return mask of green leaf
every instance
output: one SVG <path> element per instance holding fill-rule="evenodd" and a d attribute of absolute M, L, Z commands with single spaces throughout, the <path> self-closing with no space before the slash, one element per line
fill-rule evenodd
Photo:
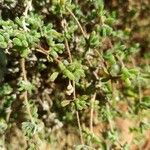
<path fill-rule="evenodd" d="M 88 96 L 84 95 L 83 95 L 78 98 L 74 100 L 74 104 L 75 104 L 77 110 L 82 110 L 86 108 L 88 104 L 87 100 L 88 98 Z"/>
<path fill-rule="evenodd" d="M 0 42 L 4 42 L 5 40 L 5 39 L 0 33 Z"/>
<path fill-rule="evenodd" d="M 20 46 L 21 48 L 22 44 L 22 43 L 20 39 L 18 38 L 13 38 L 13 44 L 16 46 Z"/>
<path fill-rule="evenodd" d="M 64 107 L 70 104 L 71 101 L 67 100 L 63 100 L 61 103 L 62 107 Z"/>
<path fill-rule="evenodd" d="M 7 83 L 4 84 L 4 85 L 0 87 L 0 96 L 4 95 L 8 95 L 12 93 L 13 90 L 11 86 Z"/>
<path fill-rule="evenodd" d="M 23 122 L 22 125 L 22 129 L 25 135 L 29 137 L 33 136 L 37 131 L 37 127 L 36 124 L 35 124 L 31 122 Z"/>
<path fill-rule="evenodd" d="M 102 28 L 101 32 L 102 36 L 102 37 L 106 37 L 107 35 L 107 33 L 106 28 Z"/>
<path fill-rule="evenodd" d="M 74 73 L 74 75 L 76 79 L 77 83 L 79 81 L 81 77 L 85 77 L 85 74 L 83 69 L 76 69 Z"/>
<path fill-rule="evenodd" d="M 102 37 L 105 37 L 111 35 L 113 33 L 113 29 L 109 26 L 105 24 L 102 26 L 102 27 L 100 32 Z"/>
<path fill-rule="evenodd" d="M 116 61 L 114 56 L 111 51 L 108 51 L 104 53 L 103 57 L 106 61 L 107 60 L 112 64 L 116 64 Z"/>
<path fill-rule="evenodd" d="M 104 12 L 103 13 L 104 5 L 104 1 L 102 0 L 96 0 L 92 2 L 96 3 L 95 4 L 96 10 L 97 8 L 100 12 L 100 16 L 102 16 Z"/>
<path fill-rule="evenodd" d="M 27 47 L 28 47 L 28 42 L 26 40 L 22 40 L 22 46 Z"/>
<path fill-rule="evenodd" d="M 146 96 L 144 97 L 143 97 L 141 102 L 140 105 L 144 108 L 150 108 L 150 96 Z"/>
<path fill-rule="evenodd" d="M 50 81 L 56 81 L 54 80 L 58 77 L 59 73 L 60 72 L 56 72 L 52 73 L 52 75 L 50 77 Z"/>
<path fill-rule="evenodd" d="M 61 71 L 62 71 L 66 69 L 65 65 L 61 62 L 60 61 L 58 65 Z"/>
<path fill-rule="evenodd" d="M 69 78 L 71 80 L 75 80 L 75 75 L 74 77 L 73 73 L 66 69 L 63 71 L 63 74 Z"/>
<path fill-rule="evenodd" d="M 5 42 L 0 42 L 0 48 L 6 49 L 7 47 L 7 43 Z"/>
<path fill-rule="evenodd" d="M 95 31 L 93 31 L 90 36 L 89 38 L 89 42 L 90 46 L 94 48 L 95 47 L 99 45 L 99 35 L 97 35 Z"/>
<path fill-rule="evenodd" d="M 8 42 L 10 38 L 10 37 L 9 33 L 4 33 L 3 35 L 6 41 Z M 0 41 L 1 41 L 1 40 L 0 39 Z"/>
<path fill-rule="evenodd" d="M 54 58 L 58 58 L 58 55 L 56 51 L 55 50 L 51 50 L 50 53 Z"/>
<path fill-rule="evenodd" d="M 130 74 L 137 75 L 138 75 L 139 72 L 140 71 L 135 68 L 129 70 Z"/>
<path fill-rule="evenodd" d="M 29 91 L 27 92 L 31 93 L 33 93 L 31 92 L 35 90 L 35 86 L 31 83 L 28 81 L 21 81 L 18 83 L 19 86 L 18 90 L 21 91 Z"/>
<path fill-rule="evenodd" d="M 125 82 L 127 86 L 131 86 L 131 82 L 129 78 L 127 78 L 126 77 Z"/>
<path fill-rule="evenodd" d="M 0 121 L 0 133 L 1 135 L 5 134 L 5 132 L 8 127 L 8 126 L 5 120 L 1 118 Z"/>
<path fill-rule="evenodd" d="M 122 76 L 124 79 L 129 78 L 130 78 L 130 74 L 128 69 L 125 67 L 123 67 L 122 70 Z"/>
<path fill-rule="evenodd" d="M 20 33 L 16 35 L 17 38 L 21 40 L 21 41 L 26 40 L 26 33 Z"/>
<path fill-rule="evenodd" d="M 29 52 L 30 52 L 28 48 L 22 48 L 20 49 L 21 57 L 26 58 L 28 56 Z"/>

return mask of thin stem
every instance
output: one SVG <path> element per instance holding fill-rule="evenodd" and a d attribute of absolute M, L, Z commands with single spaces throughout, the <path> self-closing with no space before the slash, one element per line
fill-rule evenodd
<path fill-rule="evenodd" d="M 69 46 L 68 41 L 69 40 L 65 39 L 65 44 L 69 57 L 70 62 L 72 63 L 72 57 Z"/>
<path fill-rule="evenodd" d="M 85 39 L 86 37 L 87 39 L 87 34 L 86 33 L 83 29 L 80 23 L 72 11 L 67 7 L 66 8 L 71 15 L 74 19 L 79 27 Z"/>
<path fill-rule="evenodd" d="M 80 121 L 79 112 L 76 110 L 75 112 L 76 114 L 78 126 L 80 135 L 81 144 L 85 144 L 84 143 L 82 132 L 81 123 Z M 73 81 L 74 92 L 73 93 L 73 98 L 75 101 L 76 97 L 75 85 L 75 81 Z"/>
<path fill-rule="evenodd" d="M 25 67 L 25 59 L 23 57 L 21 60 L 21 67 L 24 80 L 27 81 L 27 75 Z"/>
<path fill-rule="evenodd" d="M 91 104 L 90 117 L 90 130 L 93 134 L 93 118 L 94 108 L 94 104 L 96 96 L 96 91 L 91 99 Z"/>
<path fill-rule="evenodd" d="M 82 144 L 84 144 L 83 139 L 82 130 L 80 120 L 79 114 L 77 110 L 75 112 L 76 114 L 77 122 L 79 130 L 80 138 Z M 66 46 L 68 53 L 68 55 L 71 55 L 69 56 L 70 62 L 72 62 L 72 58 L 70 50 L 68 45 Z M 75 82 L 73 80 L 73 87 L 74 89 L 73 96 L 74 101 L 76 98 L 75 86 Z M 36 49 L 37 51 L 46 55 L 48 54 L 44 52 L 46 51 L 44 50 L 40 48 L 41 49 Z M 55 58 L 55 60 L 58 64 L 60 61 L 59 60 Z"/>
<path fill-rule="evenodd" d="M 30 105 L 28 101 L 28 93 L 26 90 L 23 94 L 25 103 L 27 110 L 29 116 L 32 123 L 34 123 L 34 122 L 30 109 Z M 27 82 L 28 81 L 27 78 L 25 67 L 25 60 L 23 57 L 21 60 L 21 67 L 24 81 Z"/>
<path fill-rule="evenodd" d="M 81 124 L 79 114 L 79 113 L 76 109 L 75 113 L 76 113 L 77 122 L 79 130 L 80 138 L 82 144 L 84 144 L 82 132 Z M 68 42 L 67 38 L 65 38 L 65 44 L 68 54 L 70 63 L 72 63 L 73 62 L 71 53 Z M 76 92 L 75 81 L 72 82 L 74 91 L 73 92 L 73 100 L 76 100 Z M 66 26 L 67 24 L 65 19 L 63 20 L 62 21 L 62 27 L 63 27 L 65 31 L 67 31 Z"/>
<path fill-rule="evenodd" d="M 72 57 L 71 53 L 68 42 L 67 38 L 65 38 L 65 46 L 67 50 L 69 56 L 69 60 L 72 64 Z M 67 23 L 65 19 L 63 19 L 61 23 L 63 28 L 64 28 L 64 31 L 67 32 L 67 28 L 66 27 Z"/>
<path fill-rule="evenodd" d="M 8 108 L 7 111 L 6 122 L 9 122 L 10 116 L 12 111 L 11 108 Z"/>

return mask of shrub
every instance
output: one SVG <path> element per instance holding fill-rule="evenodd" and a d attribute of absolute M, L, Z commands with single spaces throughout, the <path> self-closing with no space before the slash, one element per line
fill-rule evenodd
<path fill-rule="evenodd" d="M 142 67 L 146 63 L 135 63 L 136 59 L 139 59 L 140 44 L 130 40 L 132 32 L 117 27 L 119 22 L 117 18 L 117 12 L 108 12 L 104 7 L 104 2 L 101 0 L 89 0 L 76 2 L 67 0 L 39 1 L 21 1 L 4 0 L 2 4 L 0 23 L 0 78 L 1 82 L 0 97 L 1 97 L 0 114 L 1 118 L 0 122 L 1 148 L 11 149 L 13 133 L 19 132 L 18 139 L 23 141 L 23 145 L 22 149 L 41 149 L 42 143 L 48 143 L 59 146 L 60 139 L 54 136 L 60 132 L 66 138 L 62 131 L 68 131 L 75 130 L 74 135 L 78 142 L 71 142 L 71 149 L 129 149 L 134 143 L 141 142 L 145 132 L 149 129 L 148 113 L 150 105 L 150 96 L 143 93 L 149 88 L 149 77 L 148 64 Z M 123 141 L 121 127 L 117 127 L 117 118 L 126 119 L 135 125 L 126 128 L 128 135 L 132 133 L 136 135 L 131 144 L 128 140 Z M 95 129 L 101 125 L 104 126 L 98 131 Z M 22 135 L 25 139 L 19 139 Z M 122 109 L 126 106 L 126 110 Z M 20 143 L 18 142 L 18 148 Z"/>

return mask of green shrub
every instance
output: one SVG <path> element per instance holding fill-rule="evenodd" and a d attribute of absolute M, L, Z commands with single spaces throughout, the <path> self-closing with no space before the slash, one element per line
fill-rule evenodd
<path fill-rule="evenodd" d="M 133 145 L 127 141 L 121 144 L 121 134 L 116 124 L 115 119 L 120 118 L 127 119 L 136 125 L 130 129 L 135 134 L 136 138 L 132 139 L 132 143 L 142 142 L 143 133 L 149 129 L 148 113 L 150 96 L 144 95 L 144 91 L 148 90 L 150 73 L 148 69 L 150 65 L 140 62 L 135 63 L 136 59 L 148 61 L 148 58 L 140 58 L 139 53 L 141 49 L 140 44 L 130 40 L 132 34 L 124 29 L 117 28 L 119 20 L 117 17 L 117 12 L 108 12 L 104 7 L 104 2 L 101 0 L 89 0 L 76 2 L 67 0 L 37 1 L 18 1 L 4 0 L 2 6 L 0 22 L 0 81 L 1 85 L 0 90 L 0 96 L 1 100 L 0 105 L 0 136 L 2 137 L 0 141 L 0 147 L 8 149 L 12 149 L 10 140 L 12 136 L 11 131 L 15 132 L 14 126 L 19 130 L 20 135 L 25 137 L 23 149 L 41 149 L 41 143 L 49 143 L 52 145 L 59 145 L 60 139 L 55 139 L 55 135 L 60 131 L 67 130 L 71 132 L 69 128 L 76 128 L 74 136 L 77 136 L 77 143 L 72 143 L 71 149 L 117 149 L 118 146 L 121 149 L 129 149 Z M 125 103 L 128 108 L 126 114 L 118 107 L 121 102 Z M 106 127 L 100 132 L 96 133 L 94 129 L 101 124 Z M 3 12 L 9 13 L 15 12 L 10 16 Z"/>

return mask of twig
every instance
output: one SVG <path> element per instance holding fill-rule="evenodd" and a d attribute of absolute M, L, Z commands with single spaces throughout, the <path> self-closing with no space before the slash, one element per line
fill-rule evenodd
<path fill-rule="evenodd" d="M 65 46 L 67 50 L 69 56 L 69 60 L 72 64 L 72 57 L 71 52 L 69 46 L 68 41 L 65 37 Z M 62 23 L 62 27 L 64 28 L 65 32 L 67 31 L 66 27 L 67 23 L 65 19 L 63 19 L 61 23 Z"/>
<path fill-rule="evenodd" d="M 71 10 L 67 7 L 66 8 L 71 15 L 74 19 L 79 27 L 85 39 L 87 38 L 87 34 L 86 33 L 83 29 L 80 23 L 76 17 Z"/>
<path fill-rule="evenodd" d="M 69 40 L 65 39 L 65 43 L 66 47 L 69 57 L 71 64 L 72 62 L 72 57 L 69 47 L 68 41 Z"/>
<path fill-rule="evenodd" d="M 34 122 L 30 109 L 30 105 L 28 101 L 28 93 L 26 90 L 23 94 L 25 103 L 27 110 L 28 113 L 31 121 L 33 124 Z M 24 81 L 27 82 L 28 82 L 25 68 L 25 60 L 23 57 L 21 60 L 21 67 Z"/>
<path fill-rule="evenodd" d="M 80 120 L 79 113 L 76 109 L 75 113 L 76 113 L 77 120 L 79 131 L 80 136 L 81 144 L 84 144 L 83 138 L 81 125 Z M 69 46 L 68 41 L 65 37 L 65 44 L 68 54 L 70 63 L 72 63 L 73 62 L 71 52 Z M 73 83 L 73 90 L 74 88 L 73 95 L 73 100 L 77 99 L 76 98 L 75 82 L 76 81 L 73 81 L 72 85 Z M 65 31 L 67 31 L 66 27 L 66 23 L 67 24 L 65 19 L 63 20 L 62 21 L 62 27 L 63 27 Z"/>
<path fill-rule="evenodd" d="M 25 68 L 25 59 L 23 57 L 21 60 L 21 67 L 23 75 L 24 80 L 27 81 L 27 74 Z"/>
<path fill-rule="evenodd" d="M 11 108 L 9 108 L 5 111 L 7 112 L 6 121 L 7 122 L 9 122 L 10 116 L 12 111 Z"/>
<path fill-rule="evenodd" d="M 90 130 L 93 134 L 93 118 L 94 108 L 94 104 L 96 97 L 96 91 L 91 99 L 91 104 L 90 117 Z"/>
<path fill-rule="evenodd" d="M 80 120 L 79 113 L 76 109 L 76 114 L 78 126 L 80 135 L 81 144 L 84 144 L 84 142 L 83 138 L 81 125 Z M 75 81 L 73 81 L 74 92 L 73 93 L 74 101 L 76 99 L 76 95 L 75 86 Z"/>
<path fill-rule="evenodd" d="M 36 51 L 40 52 L 46 55 L 48 55 L 48 52 L 44 51 L 40 49 L 36 49 Z"/>

